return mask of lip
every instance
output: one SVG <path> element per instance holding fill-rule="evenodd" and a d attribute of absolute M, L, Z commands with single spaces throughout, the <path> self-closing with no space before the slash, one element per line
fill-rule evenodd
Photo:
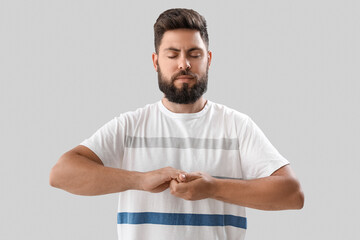
<path fill-rule="evenodd" d="M 189 75 L 182 75 L 176 78 L 177 79 L 186 80 L 187 79 L 191 79 L 195 78 Z"/>

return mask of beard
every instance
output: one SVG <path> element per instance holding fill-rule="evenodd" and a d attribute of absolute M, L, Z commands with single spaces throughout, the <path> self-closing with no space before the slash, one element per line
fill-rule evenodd
<path fill-rule="evenodd" d="M 206 73 L 198 78 L 195 74 L 187 70 L 182 70 L 172 76 L 171 79 L 166 79 L 163 75 L 158 64 L 158 81 L 159 89 L 164 93 L 166 98 L 171 102 L 181 104 L 190 104 L 194 103 L 207 91 L 208 75 L 208 68 L 207 66 Z M 191 88 L 188 83 L 182 83 L 182 86 L 178 89 L 174 84 L 175 79 L 182 75 L 189 75 L 193 77 L 196 82 Z"/>

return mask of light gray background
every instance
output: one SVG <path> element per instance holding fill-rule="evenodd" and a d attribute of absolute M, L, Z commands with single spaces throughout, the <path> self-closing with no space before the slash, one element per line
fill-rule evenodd
<path fill-rule="evenodd" d="M 360 39 L 359 0 L 313 0 L 291 1 L 286 0 L 236 1 L 182 1 L 178 3 L 171 1 L 106 1 L 0 0 L 0 105 L 1 109 L 0 128 L 1 161 L 0 174 L 1 193 L 0 200 L 0 239 L 116 239 L 117 194 L 92 197 L 76 196 L 50 187 L 48 183 L 49 171 L 62 153 L 74 147 L 115 116 L 159 100 L 162 95 L 158 89 L 156 74 L 152 67 L 151 56 L 153 49 L 153 24 L 160 13 L 167 8 L 178 7 L 193 8 L 205 16 L 208 23 L 213 60 L 209 75 L 209 88 L 206 98 L 250 115 L 277 148 L 290 162 L 302 184 L 306 197 L 305 208 L 300 211 L 269 212 L 256 210 L 248 210 L 248 240 L 271 239 L 359 239 L 358 221 L 359 211 L 359 122 Z"/>

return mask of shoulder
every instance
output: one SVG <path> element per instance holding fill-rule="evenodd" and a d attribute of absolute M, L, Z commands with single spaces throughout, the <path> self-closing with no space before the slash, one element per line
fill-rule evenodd
<path fill-rule="evenodd" d="M 232 108 L 224 105 L 222 104 L 211 102 L 211 107 L 212 111 L 211 112 L 212 116 L 215 121 L 213 122 L 216 122 L 224 127 L 236 132 L 239 137 L 249 123 L 247 122 L 251 121 L 251 119 L 248 115 Z"/>
<path fill-rule="evenodd" d="M 223 104 L 213 102 L 209 101 L 210 104 L 214 114 L 222 115 L 227 118 L 231 118 L 235 120 L 242 121 L 248 121 L 248 120 L 250 117 L 246 114 L 227 106 Z"/>
<path fill-rule="evenodd" d="M 134 110 L 125 112 L 120 114 L 116 119 L 120 122 L 135 121 L 137 121 L 141 119 L 146 119 L 151 114 L 153 114 L 157 112 L 158 108 L 158 102 L 154 103 L 148 104 L 142 107 L 140 107 Z"/>

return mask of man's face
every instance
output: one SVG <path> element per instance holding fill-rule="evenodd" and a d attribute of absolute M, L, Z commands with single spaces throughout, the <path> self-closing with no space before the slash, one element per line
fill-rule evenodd
<path fill-rule="evenodd" d="M 153 58 L 154 67 L 158 73 L 159 87 L 169 101 L 182 104 L 194 103 L 197 100 L 205 93 L 207 88 L 208 70 L 211 60 L 211 52 L 208 52 L 205 44 L 200 35 L 199 31 L 187 29 L 168 30 L 164 34 L 159 47 L 158 54 L 154 53 Z"/>

